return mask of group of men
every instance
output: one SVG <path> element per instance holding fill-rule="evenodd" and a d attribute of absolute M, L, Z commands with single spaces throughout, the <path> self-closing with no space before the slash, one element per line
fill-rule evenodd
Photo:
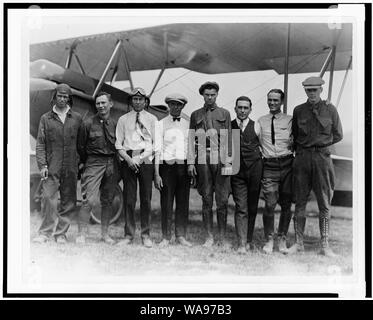
<path fill-rule="evenodd" d="M 146 109 L 150 101 L 143 88 L 136 88 L 129 95 L 129 104 L 133 109 L 121 116 L 117 122 L 109 115 L 113 104 L 110 94 L 101 91 L 96 97 L 97 114 L 83 121 L 80 115 L 72 110 L 71 88 L 64 84 L 57 85 L 52 101 L 52 110 L 42 116 L 40 121 L 36 149 L 37 160 L 43 182 L 42 222 L 35 242 L 44 242 L 53 237 L 59 243 L 66 243 L 66 232 L 70 224 L 76 201 L 76 186 L 78 170 L 82 170 L 82 204 L 78 217 L 78 230 L 77 243 L 85 243 L 88 232 L 88 219 L 92 208 L 101 208 L 101 238 L 107 244 L 129 245 L 133 242 L 136 230 L 135 213 L 138 182 L 139 186 L 141 237 L 143 245 L 149 248 L 153 246 L 150 234 L 150 223 L 152 184 L 160 191 L 162 240 L 158 245 L 164 247 L 170 246 L 173 206 L 175 201 L 175 237 L 178 244 L 189 247 L 193 245 L 187 239 L 190 185 L 195 185 L 202 198 L 202 216 L 205 232 L 204 247 L 212 247 L 214 243 L 225 248 L 229 247 L 226 234 L 229 193 L 232 193 L 235 204 L 235 225 L 238 245 L 237 252 L 243 254 L 256 248 L 253 239 L 260 192 L 262 190 L 265 202 L 263 221 L 265 241 L 262 251 L 268 254 L 273 252 L 276 239 L 280 253 L 292 254 L 305 252 L 303 242 L 306 218 L 305 210 L 310 191 L 314 191 L 319 209 L 319 222 L 321 238 L 320 254 L 334 256 L 328 241 L 329 233 L 330 205 L 334 187 L 334 174 L 329 147 L 342 139 L 342 127 L 336 108 L 320 98 L 324 81 L 318 77 L 309 77 L 302 83 L 308 98 L 307 102 L 295 108 L 292 116 L 284 114 L 281 110 L 285 94 L 279 89 L 271 89 L 267 95 L 268 113 L 254 122 L 249 116 L 252 110 L 252 101 L 246 96 L 237 97 L 235 105 L 236 119 L 231 121 L 229 110 L 216 106 L 220 86 L 215 82 L 205 82 L 198 91 L 203 97 L 205 105 L 191 113 L 190 120 L 182 116 L 182 110 L 188 102 L 186 97 L 177 93 L 166 96 L 165 101 L 169 108 L 169 115 L 160 121 Z M 119 180 L 119 171 L 123 182 L 124 207 L 125 217 L 124 239 L 118 242 L 112 238 L 108 232 L 115 186 Z M 287 248 L 287 234 L 292 216 L 291 205 L 295 201 L 294 219 L 295 243 Z M 218 232 L 214 239 L 213 226 L 213 200 L 215 194 Z M 274 213 L 277 202 L 281 205 L 281 212 L 276 234 Z M 57 207 L 58 190 L 61 204 Z M 52 218 L 57 214 L 57 222 Z"/>

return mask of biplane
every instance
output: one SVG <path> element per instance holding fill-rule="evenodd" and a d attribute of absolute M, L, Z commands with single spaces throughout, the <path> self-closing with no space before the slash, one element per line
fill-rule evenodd
<path fill-rule="evenodd" d="M 55 86 L 59 83 L 66 83 L 73 89 L 74 101 L 74 109 L 82 114 L 83 118 L 95 113 L 94 98 L 101 89 L 111 94 L 114 101 L 112 115 L 116 118 L 129 111 L 128 93 L 113 86 L 116 81 L 128 81 L 131 89 L 135 86 L 132 77 L 133 72 L 148 70 L 160 70 L 150 94 L 152 95 L 166 69 L 175 68 L 182 68 L 208 74 L 271 70 L 284 75 L 284 89 L 286 96 L 292 92 L 288 88 L 288 74 L 314 73 L 322 77 L 329 71 L 328 100 L 332 99 L 333 73 L 337 70 L 345 70 L 345 76 L 336 102 L 331 101 L 338 107 L 348 73 L 352 68 L 352 24 L 329 25 L 324 23 L 179 23 L 126 31 L 93 35 L 30 45 L 30 135 L 36 137 L 40 116 L 50 109 L 50 101 Z M 352 132 L 345 135 L 343 141 L 333 147 L 333 160 L 337 176 L 334 204 L 352 206 Z M 166 105 L 149 105 L 147 109 L 161 119 L 169 113 Z M 31 172 L 31 199 L 39 180 L 39 174 Z M 119 187 L 116 200 L 117 208 L 112 221 L 120 215 L 121 194 Z M 286 99 L 284 105 L 284 112 L 288 111 Z"/>

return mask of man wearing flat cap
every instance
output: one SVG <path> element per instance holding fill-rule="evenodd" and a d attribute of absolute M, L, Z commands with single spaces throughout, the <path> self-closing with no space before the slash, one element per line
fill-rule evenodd
<path fill-rule="evenodd" d="M 38 232 L 38 236 L 33 239 L 34 242 L 42 243 L 48 240 L 53 235 L 57 243 L 66 244 L 66 233 L 70 225 L 70 221 L 75 209 L 76 201 L 76 191 L 79 157 L 77 151 L 77 138 L 78 130 L 82 122 L 82 118 L 79 113 L 72 111 L 72 95 L 71 88 L 65 84 L 58 84 L 55 90 L 51 102 L 52 110 L 42 115 L 40 120 L 36 144 L 36 157 L 41 176 L 43 182 L 42 189 L 42 222 Z M 60 204 L 58 207 L 58 191 L 60 196 Z M 55 216 L 57 216 L 57 223 L 55 223 Z"/>
<path fill-rule="evenodd" d="M 128 245 L 132 243 L 135 236 L 136 225 L 135 224 L 135 209 L 137 193 L 137 181 L 139 181 L 141 234 L 142 242 L 145 247 L 151 248 L 153 244 L 150 238 L 150 219 L 151 207 L 152 185 L 154 170 L 154 165 L 153 161 L 154 157 L 159 151 L 157 143 L 160 139 L 156 139 L 158 122 L 155 116 L 144 110 L 149 99 L 143 88 L 136 88 L 129 94 L 129 103 L 133 109 L 119 118 L 116 129 L 116 139 L 115 146 L 118 151 L 121 160 L 122 170 L 122 178 L 125 185 L 124 190 L 125 214 L 125 239 L 118 244 L 123 245 Z"/>
<path fill-rule="evenodd" d="M 202 208 L 202 213 L 206 236 L 204 247 L 210 247 L 214 244 L 213 231 L 213 216 L 212 209 L 214 192 L 216 201 L 218 230 L 218 244 L 226 248 L 225 234 L 226 230 L 228 198 L 230 189 L 230 176 L 224 174 L 224 171 L 231 166 L 232 146 L 231 136 L 232 132 L 231 127 L 231 120 L 229 111 L 217 106 L 216 101 L 219 89 L 219 85 L 215 82 L 206 82 L 200 87 L 199 92 L 203 97 L 205 102 L 203 107 L 191 113 L 189 138 L 188 149 L 188 172 L 190 176 L 197 177 L 197 188 L 202 198 L 203 203 Z"/>
<path fill-rule="evenodd" d="M 319 225 L 321 237 L 321 243 L 320 254 L 331 257 L 335 256 L 329 245 L 329 232 L 330 206 L 334 188 L 334 170 L 330 153 L 329 147 L 334 144 L 342 140 L 343 135 L 341 122 L 336 108 L 331 104 L 326 101 L 321 100 L 320 96 L 324 82 L 320 77 L 309 77 L 302 83 L 308 98 L 307 102 L 296 107 L 293 112 L 292 131 L 296 156 L 293 163 L 294 186 L 296 202 L 294 217 L 294 223 L 296 239 L 296 243 L 289 249 L 289 253 L 304 252 L 303 240 L 306 220 L 306 214 L 305 209 L 310 192 L 313 190 L 317 200 L 319 211 Z"/>
<path fill-rule="evenodd" d="M 181 245 L 190 247 L 191 243 L 186 240 L 186 231 L 188 219 L 189 203 L 190 181 L 187 170 L 187 148 L 189 121 L 181 117 L 181 112 L 187 102 L 187 98 L 178 93 L 167 95 L 165 101 L 169 108 L 169 115 L 160 121 L 159 125 L 160 135 L 160 153 L 155 162 L 155 186 L 161 192 L 162 240 L 159 245 L 162 247 L 167 247 L 171 239 L 171 227 L 174 199 L 176 204 L 175 213 L 175 230 L 176 242 Z"/>

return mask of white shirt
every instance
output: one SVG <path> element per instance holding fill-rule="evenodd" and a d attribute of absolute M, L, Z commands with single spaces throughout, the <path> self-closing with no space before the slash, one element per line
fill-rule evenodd
<path fill-rule="evenodd" d="M 246 128 L 247 124 L 249 123 L 250 119 L 248 116 L 244 121 L 243 119 L 243 124 L 242 133 Z M 237 125 L 240 126 L 241 120 L 237 118 L 236 119 Z"/>
<path fill-rule="evenodd" d="M 115 146 L 117 150 L 122 150 L 126 151 L 133 150 L 144 150 L 140 158 L 142 159 L 147 158 L 151 160 L 153 159 L 155 153 L 159 152 L 159 143 L 160 139 L 156 137 L 159 133 L 158 124 L 158 119 L 150 113 L 144 110 L 141 111 L 139 115 L 139 119 L 146 129 L 148 133 L 141 136 L 136 127 L 136 120 L 137 112 L 132 110 L 120 117 L 117 123 L 116 130 L 116 139 Z"/>
<path fill-rule="evenodd" d="M 272 144 L 271 133 L 271 127 L 273 114 L 270 113 L 259 118 L 256 123 L 258 124 L 257 129 L 259 132 L 258 136 L 262 149 L 263 156 L 266 158 L 271 158 L 284 156 L 288 155 L 292 153 L 291 148 L 292 143 L 291 139 L 292 117 L 281 112 L 275 115 L 274 123 L 275 139 L 275 145 Z"/>
<path fill-rule="evenodd" d="M 189 121 L 181 117 L 180 121 L 173 121 L 173 116 L 170 115 L 163 119 L 159 123 L 159 127 L 161 138 L 161 148 L 160 159 L 166 161 L 179 160 L 183 160 L 187 159 L 188 143 Z"/>
<path fill-rule="evenodd" d="M 61 112 L 56 106 L 55 104 L 53 107 L 53 111 L 57 114 L 60 119 L 62 123 L 64 123 L 66 118 L 67 113 L 70 109 L 70 108 L 67 104 L 67 107 Z"/>

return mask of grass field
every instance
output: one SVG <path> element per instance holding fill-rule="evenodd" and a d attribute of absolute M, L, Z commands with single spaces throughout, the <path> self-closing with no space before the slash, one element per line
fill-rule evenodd
<path fill-rule="evenodd" d="M 69 243 L 65 245 L 59 245 L 54 242 L 39 244 L 31 243 L 30 255 L 32 263 L 42 268 L 44 277 L 65 276 L 88 273 L 94 275 L 127 276 L 131 275 L 190 276 L 219 275 L 270 276 L 323 275 L 327 275 L 338 270 L 339 275 L 350 275 L 352 271 L 352 208 L 332 207 L 332 216 L 330 236 L 330 240 L 333 251 L 339 255 L 335 258 L 327 258 L 317 254 L 319 237 L 319 232 L 316 203 L 312 200 L 307 207 L 309 215 L 306 226 L 305 254 L 298 256 L 285 256 L 276 251 L 271 255 L 264 255 L 260 250 L 243 255 L 236 254 L 236 240 L 234 226 L 234 204 L 232 198 L 229 199 L 228 227 L 227 231 L 229 240 L 233 248 L 225 250 L 215 246 L 210 249 L 203 248 L 204 234 L 201 213 L 201 199 L 194 188 L 191 192 L 189 224 L 187 239 L 193 243 L 193 247 L 187 248 L 176 245 L 173 240 L 168 248 L 164 249 L 160 248 L 156 245 L 150 249 L 144 248 L 141 244 L 139 228 L 133 245 L 126 247 L 110 246 L 99 242 L 100 225 L 91 225 L 88 243 L 84 245 L 75 245 L 77 226 L 74 221 L 67 234 Z M 157 244 L 161 239 L 159 197 L 158 191 L 154 190 L 152 202 L 152 220 L 151 237 Z M 254 238 L 257 245 L 260 249 L 263 244 L 263 227 L 262 222 L 263 202 L 260 201 Z M 117 239 L 123 238 L 124 221 L 120 221 L 110 227 L 110 234 Z M 31 215 L 31 238 L 35 236 L 40 222 L 40 214 L 34 211 Z M 293 224 L 291 223 L 288 240 L 288 245 L 293 243 L 294 239 Z M 278 222 L 279 215 L 277 210 L 276 219 L 276 227 Z M 214 226 L 216 230 L 216 216 L 214 212 Z"/>

